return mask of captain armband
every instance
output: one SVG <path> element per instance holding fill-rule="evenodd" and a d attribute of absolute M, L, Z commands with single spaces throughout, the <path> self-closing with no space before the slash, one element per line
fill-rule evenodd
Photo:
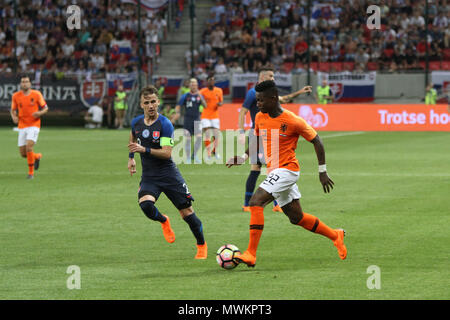
<path fill-rule="evenodd" d="M 161 147 L 166 146 L 168 146 L 173 147 L 174 145 L 174 140 L 172 138 L 168 137 L 161 137 L 160 141 L 160 145 Z"/>

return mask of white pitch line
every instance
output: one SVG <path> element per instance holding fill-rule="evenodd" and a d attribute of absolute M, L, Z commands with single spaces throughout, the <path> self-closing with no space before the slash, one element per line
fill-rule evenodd
<path fill-rule="evenodd" d="M 345 136 L 358 135 L 366 133 L 363 131 L 357 131 L 355 132 L 349 132 L 339 133 L 328 135 L 322 136 L 318 135 L 323 139 L 326 139 Z"/>
<path fill-rule="evenodd" d="M 333 172 L 331 176 L 356 177 L 376 176 L 383 177 L 450 177 L 450 173 L 410 173 L 386 172 L 382 173 L 378 172 L 352 172 L 347 173 Z M 79 176 L 101 175 L 104 176 L 117 176 L 130 177 L 129 172 L 102 172 L 98 171 L 94 172 L 86 172 L 88 171 L 68 173 L 67 171 L 54 171 L 50 172 L 40 172 L 39 175 L 48 176 L 54 175 Z M 229 171 L 217 171 L 212 175 L 218 176 L 243 175 L 247 176 L 249 171 L 241 172 L 232 171 L 230 168 Z M 181 172 L 183 176 L 211 176 L 211 172 L 204 172 L 201 171 L 197 172 Z M 23 171 L 14 171 L 10 172 L 4 171 L 0 171 L 0 175 L 22 175 L 26 176 Z M 317 172 L 301 172 L 301 175 L 312 176 L 316 176 Z M 140 173 L 134 176 L 140 177 Z"/>

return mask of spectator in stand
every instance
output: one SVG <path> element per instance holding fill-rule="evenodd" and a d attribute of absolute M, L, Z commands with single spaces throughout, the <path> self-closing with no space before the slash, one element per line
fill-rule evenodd
<path fill-rule="evenodd" d="M 221 57 L 219 57 L 218 61 L 214 68 L 214 73 L 217 74 L 223 74 L 228 73 L 228 70 L 224 62 L 224 59 Z"/>
<path fill-rule="evenodd" d="M 212 49 L 216 51 L 218 55 L 219 56 L 224 57 L 225 41 L 225 34 L 221 26 L 216 26 L 213 30 L 210 36 Z"/>
<path fill-rule="evenodd" d="M 361 45 L 358 49 L 356 54 L 355 55 L 355 64 L 357 64 L 362 70 L 359 71 L 363 71 L 367 69 L 367 64 L 369 60 L 369 55 L 366 48 L 362 46 Z"/>
<path fill-rule="evenodd" d="M 300 37 L 297 37 L 295 45 L 294 58 L 294 62 L 301 61 L 302 63 L 306 62 L 307 57 L 307 53 L 308 45 L 303 36 L 298 36 Z"/>

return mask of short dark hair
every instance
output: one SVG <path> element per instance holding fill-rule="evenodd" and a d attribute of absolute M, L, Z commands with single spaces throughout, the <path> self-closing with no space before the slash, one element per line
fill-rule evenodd
<path fill-rule="evenodd" d="M 272 80 L 267 80 L 257 84 L 255 87 L 255 91 L 257 92 L 261 92 L 267 95 L 279 96 L 278 95 L 278 91 L 274 81 Z"/>
<path fill-rule="evenodd" d="M 27 78 L 31 81 L 31 79 L 30 75 L 26 74 L 21 74 L 20 77 L 20 79 Z"/>
<path fill-rule="evenodd" d="M 142 96 L 146 96 L 154 94 L 158 96 L 158 91 L 155 86 L 151 85 L 149 85 L 141 89 L 139 98 L 142 98 Z"/>
<path fill-rule="evenodd" d="M 259 75 L 263 72 L 271 71 L 274 72 L 274 69 L 272 67 L 268 66 L 264 66 L 258 69 L 258 75 Z"/>

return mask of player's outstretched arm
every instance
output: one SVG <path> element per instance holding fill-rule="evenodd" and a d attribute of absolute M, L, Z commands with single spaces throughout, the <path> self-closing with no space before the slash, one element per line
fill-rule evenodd
<path fill-rule="evenodd" d="M 333 189 L 334 183 L 328 175 L 326 170 L 325 157 L 325 152 L 323 143 L 318 134 L 314 139 L 310 141 L 314 146 L 316 154 L 318 159 L 319 167 L 319 179 L 323 187 L 324 193 L 328 193 Z"/>
<path fill-rule="evenodd" d="M 301 89 L 295 92 L 284 96 L 280 96 L 279 99 L 280 103 L 288 103 L 298 96 L 305 93 L 309 93 L 312 92 L 312 86 L 306 86 Z"/>

